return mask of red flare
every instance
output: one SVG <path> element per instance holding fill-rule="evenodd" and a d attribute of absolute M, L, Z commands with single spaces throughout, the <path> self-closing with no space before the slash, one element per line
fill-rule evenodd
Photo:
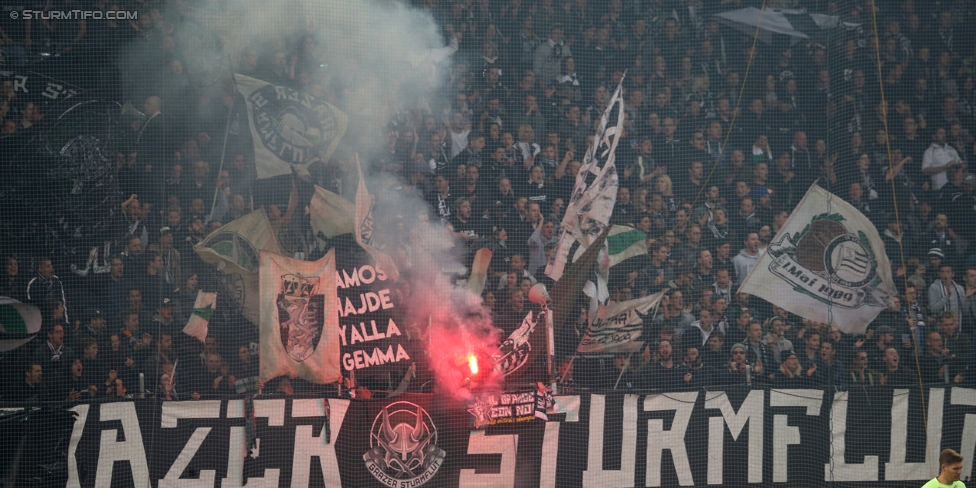
<path fill-rule="evenodd" d="M 477 357 L 473 353 L 469 352 L 468 355 L 468 364 L 472 375 L 478 374 L 479 369 Z"/>

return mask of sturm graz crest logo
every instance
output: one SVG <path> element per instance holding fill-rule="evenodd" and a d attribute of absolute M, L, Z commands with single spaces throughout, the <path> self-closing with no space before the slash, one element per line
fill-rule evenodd
<path fill-rule="evenodd" d="M 319 292 L 320 278 L 288 274 L 281 277 L 281 282 L 277 300 L 280 339 L 282 345 L 291 358 L 298 362 L 302 362 L 312 356 L 322 334 L 325 304 L 324 295 Z"/>
<path fill-rule="evenodd" d="M 255 245 L 239 234 L 230 232 L 225 232 L 214 235 L 203 242 L 201 246 L 210 249 L 242 269 L 256 273 L 258 272 L 259 264 L 258 251 Z"/>
<path fill-rule="evenodd" d="M 431 479 L 437 473 L 447 453 L 437 446 L 437 429 L 426 410 L 416 404 L 404 401 L 388 404 L 375 418 L 370 433 L 370 449 L 364 454 L 363 458 L 370 473 L 383 484 L 392 488 L 401 488 L 421 486 Z"/>
<path fill-rule="evenodd" d="M 532 320 L 534 315 L 531 311 L 523 321 L 520 327 L 513 332 L 499 347 L 499 351 L 493 358 L 495 362 L 495 369 L 504 376 L 514 373 L 527 363 L 532 352 L 530 339 L 539 321 L 544 323 L 545 317 L 544 313 L 540 313 L 536 320 Z"/>
<path fill-rule="evenodd" d="M 834 281 L 848 287 L 859 287 L 869 284 L 876 276 L 876 264 L 867 250 L 856 236 L 844 235 L 836 238 L 829 243 L 824 254 L 825 265 L 826 271 Z"/>
<path fill-rule="evenodd" d="M 290 164 L 305 165 L 317 161 L 339 134 L 334 108 L 319 99 L 290 88 L 273 85 L 266 85 L 252 92 L 247 99 L 253 110 L 253 118 L 256 130 L 264 147 L 278 158 Z"/>
<path fill-rule="evenodd" d="M 800 232 L 784 235 L 769 246 L 769 251 L 774 259 L 769 265 L 769 271 L 793 285 L 795 290 L 826 303 L 845 308 L 857 308 L 862 306 L 885 307 L 887 294 L 877 287 L 883 282 L 878 272 L 878 259 L 869 239 L 863 231 L 844 226 L 845 219 L 839 214 L 822 214 L 813 217 L 808 225 Z"/>

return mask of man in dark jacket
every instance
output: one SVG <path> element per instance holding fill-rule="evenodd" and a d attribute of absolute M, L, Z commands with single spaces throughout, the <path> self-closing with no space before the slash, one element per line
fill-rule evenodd
<path fill-rule="evenodd" d="M 64 307 L 64 321 L 68 324 L 68 318 L 64 288 L 62 282 L 54 273 L 53 261 L 49 258 L 45 257 L 37 260 L 37 274 L 34 278 L 30 280 L 27 286 L 27 296 L 28 300 L 40 302 L 46 302 L 59 301 Z"/>

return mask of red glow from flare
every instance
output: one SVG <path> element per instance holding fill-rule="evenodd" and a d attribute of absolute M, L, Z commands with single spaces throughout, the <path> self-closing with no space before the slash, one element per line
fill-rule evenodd
<path fill-rule="evenodd" d="M 479 371 L 478 360 L 474 353 L 468 352 L 468 364 L 472 375 L 476 375 Z"/>

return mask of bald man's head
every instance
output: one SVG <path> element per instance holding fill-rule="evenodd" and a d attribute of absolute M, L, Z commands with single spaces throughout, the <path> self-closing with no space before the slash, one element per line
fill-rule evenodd
<path fill-rule="evenodd" d="M 158 113 L 161 111 L 161 107 L 162 101 L 158 96 L 151 96 L 146 99 L 144 106 L 144 112 L 147 117 L 149 117 Z"/>

